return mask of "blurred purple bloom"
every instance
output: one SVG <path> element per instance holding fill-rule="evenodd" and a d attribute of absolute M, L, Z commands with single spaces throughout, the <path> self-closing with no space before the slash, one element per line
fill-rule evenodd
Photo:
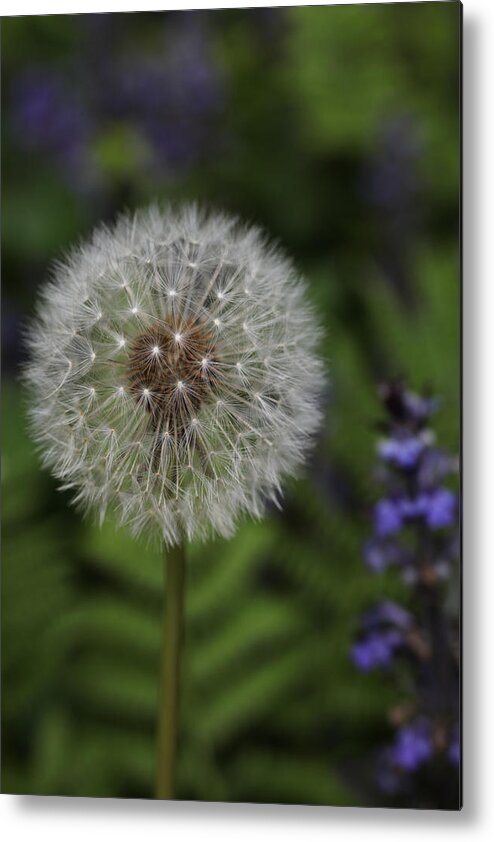
<path fill-rule="evenodd" d="M 425 490 L 429 490 L 445 477 L 456 472 L 458 465 L 458 460 L 454 458 L 449 454 L 437 448 L 430 448 L 424 454 L 418 467 L 417 478 L 417 482 L 419 487 Z"/>
<path fill-rule="evenodd" d="M 64 68 L 64 75 L 47 67 L 33 67 L 16 80 L 13 88 L 14 130 L 22 148 L 49 154 L 71 183 L 80 186 L 104 182 L 104 164 L 93 153 L 97 143 L 121 124 L 144 139 L 152 155 L 139 158 L 143 166 L 153 165 L 156 170 L 184 168 L 194 163 L 211 149 L 219 149 L 221 139 L 217 121 L 224 102 L 223 80 L 212 52 L 210 39 L 200 14 L 183 13 L 171 16 L 156 17 L 157 21 L 166 21 L 163 39 L 155 51 L 129 50 L 125 40 L 125 32 L 114 15 L 93 16 L 88 23 L 86 38 L 70 66 Z M 91 63 L 85 59 L 89 40 L 92 50 Z"/>
<path fill-rule="evenodd" d="M 378 451 L 381 458 L 401 468 L 408 469 L 414 468 L 426 445 L 422 439 L 412 436 L 404 438 L 389 438 L 379 443 Z"/>
<path fill-rule="evenodd" d="M 392 750 L 392 759 L 397 766 L 406 771 L 414 771 L 431 758 L 433 752 L 433 748 L 430 724 L 425 720 L 419 719 L 401 728 L 397 733 Z"/>
<path fill-rule="evenodd" d="M 374 523 L 377 536 L 382 537 L 397 533 L 407 521 L 423 517 L 429 528 L 434 530 L 454 526 L 456 517 L 457 503 L 456 495 L 447 488 L 439 488 L 428 493 L 422 493 L 414 497 L 405 497 L 395 500 L 388 498 L 384 498 L 377 503 L 374 510 Z M 372 560 L 377 568 L 379 566 L 379 560 L 375 554 Z"/>
<path fill-rule="evenodd" d="M 212 59 L 205 29 L 196 19 L 188 15 L 174 37 L 168 63 L 168 71 L 175 74 L 177 83 L 172 90 L 176 103 L 189 108 L 197 112 L 207 112 L 217 107 L 220 91 L 218 70 Z"/>
<path fill-rule="evenodd" d="M 439 400 L 435 397 L 425 397 L 414 393 L 410 391 L 404 391 L 403 398 L 404 407 L 410 418 L 417 422 L 423 422 L 428 420 L 432 414 L 436 412 L 439 406 Z"/>
<path fill-rule="evenodd" d="M 389 565 L 391 561 L 385 547 L 381 544 L 371 540 L 365 542 L 363 549 L 363 554 L 366 564 L 375 572 L 383 572 Z"/>
<path fill-rule="evenodd" d="M 460 762 L 460 748 L 459 731 L 458 726 L 455 726 L 450 744 L 448 750 L 448 757 L 452 764 L 458 766 Z"/>
<path fill-rule="evenodd" d="M 433 413 L 437 411 L 439 404 L 437 398 L 418 395 L 406 389 L 402 381 L 397 380 L 381 384 L 379 391 L 385 408 L 391 419 L 395 422 L 406 425 L 406 429 L 420 429 Z"/>
<path fill-rule="evenodd" d="M 457 507 L 457 499 L 455 494 L 448 489 L 444 488 L 438 488 L 437 490 L 428 495 L 423 495 L 424 499 L 425 518 L 428 526 L 432 529 L 440 529 L 450 527 L 455 524 Z"/>
<path fill-rule="evenodd" d="M 383 601 L 375 606 L 363 616 L 362 627 L 367 634 L 352 647 L 352 657 L 355 664 L 361 671 L 368 671 L 376 667 L 385 667 L 389 666 L 397 648 L 404 643 L 404 631 L 410 626 L 412 619 L 410 614 L 396 603 L 389 601 Z"/>
<path fill-rule="evenodd" d="M 379 573 L 384 571 L 390 565 L 397 561 L 399 554 L 396 545 L 389 542 L 372 539 L 368 539 L 363 546 L 363 556 L 366 563 L 374 572 Z"/>
<path fill-rule="evenodd" d="M 417 136 L 415 121 L 408 115 L 396 114 L 385 123 L 378 142 L 378 148 L 366 175 L 366 195 L 373 205 L 386 211 L 402 210 L 414 199 L 418 191 L 416 165 L 421 149 Z"/>
<path fill-rule="evenodd" d="M 88 117 L 82 105 L 67 88 L 64 80 L 60 75 L 42 68 L 32 68 L 23 74 L 17 82 L 14 91 L 14 128 L 19 140 L 25 147 L 35 151 L 46 151 L 54 153 L 60 159 L 69 160 L 80 154 L 89 133 Z"/>
<path fill-rule="evenodd" d="M 413 115 L 396 113 L 383 120 L 375 151 L 365 167 L 363 189 L 376 223 L 375 244 L 378 262 L 383 272 L 405 303 L 413 302 L 413 276 L 410 270 L 409 256 L 415 242 L 420 214 L 419 198 L 422 192 L 422 184 L 417 165 L 421 150 L 418 134 L 420 130 L 418 122 Z"/>
<path fill-rule="evenodd" d="M 412 617 L 410 613 L 400 605 L 389 600 L 378 602 L 364 617 L 364 625 L 368 626 L 383 623 L 391 624 L 405 630 L 411 625 Z"/>
<path fill-rule="evenodd" d="M 389 667 L 396 649 L 403 643 L 403 635 L 398 630 L 390 629 L 382 631 L 375 631 L 370 634 L 364 639 L 353 645 L 351 652 L 353 661 L 356 667 L 363 672 L 367 672 L 377 667 Z"/>
<path fill-rule="evenodd" d="M 401 528 L 403 524 L 403 520 L 399 502 L 389 499 L 382 499 L 376 505 L 374 509 L 374 521 L 376 534 L 379 536 L 386 536 L 398 532 Z"/>
<path fill-rule="evenodd" d="M 377 784 L 380 790 L 390 796 L 395 795 L 401 790 L 403 782 L 402 777 L 396 768 L 393 762 L 392 749 L 386 748 L 378 756 L 376 771 L 376 778 Z"/>
<path fill-rule="evenodd" d="M 399 501 L 398 506 L 403 519 L 414 519 L 423 516 L 426 510 L 427 499 L 424 494 L 413 498 L 406 497 Z"/>
<path fill-rule="evenodd" d="M 115 96 L 109 105 L 120 118 L 133 120 L 147 138 L 158 161 L 176 167 L 189 166 L 202 154 L 212 131 L 213 118 L 217 116 L 223 104 L 223 85 L 218 68 L 212 57 L 206 31 L 195 16 L 185 15 L 171 28 L 172 35 L 165 41 L 162 53 L 149 57 L 140 57 L 130 65 L 127 55 L 117 63 L 112 82 Z"/>

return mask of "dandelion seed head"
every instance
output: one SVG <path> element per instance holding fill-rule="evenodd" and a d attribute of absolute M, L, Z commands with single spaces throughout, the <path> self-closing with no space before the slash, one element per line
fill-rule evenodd
<path fill-rule="evenodd" d="M 204 539 L 215 533 L 230 537 L 242 512 L 261 517 L 268 500 L 277 501 L 283 480 L 300 468 L 320 420 L 319 400 L 324 380 L 322 363 L 315 352 L 320 331 L 305 294 L 305 286 L 286 257 L 268 243 L 261 232 L 223 214 L 202 212 L 194 206 L 175 210 L 156 207 L 121 217 L 113 229 L 97 228 L 90 241 L 68 255 L 43 292 L 28 340 L 30 359 L 24 375 L 30 391 L 32 429 L 46 465 L 85 509 L 98 511 L 101 521 L 110 510 L 136 534 L 154 535 L 170 545 L 186 537 Z"/>

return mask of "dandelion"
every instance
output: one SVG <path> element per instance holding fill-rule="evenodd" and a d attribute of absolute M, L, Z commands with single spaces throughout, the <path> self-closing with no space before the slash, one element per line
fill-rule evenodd
<path fill-rule="evenodd" d="M 261 232 L 223 214 L 206 214 L 194 206 L 175 211 L 156 207 L 120 218 L 113 229 L 102 227 L 56 268 L 52 282 L 45 288 L 28 340 L 32 356 L 24 374 L 30 390 L 32 430 L 46 465 L 84 510 L 98 512 L 101 522 L 109 510 L 136 535 L 158 538 L 167 548 L 166 668 L 171 695 L 165 701 L 169 710 L 176 708 L 178 663 L 185 539 L 232 535 L 242 514 L 261 517 L 268 501 L 279 504 L 283 480 L 300 468 L 320 421 L 319 396 L 323 381 L 322 365 L 315 352 L 320 329 L 305 296 L 305 288 L 288 259 L 268 243 Z M 173 737 L 167 730 L 165 753 L 173 754 Z"/>
<path fill-rule="evenodd" d="M 111 232 L 104 227 L 56 269 L 54 281 L 44 290 L 37 321 L 28 337 L 33 356 L 25 374 L 32 392 L 32 426 L 46 465 L 86 510 L 97 509 L 102 519 L 109 507 L 134 534 L 157 535 L 168 544 L 178 544 L 182 536 L 204 539 L 214 532 L 230 537 L 242 511 L 260 517 L 268 500 L 278 501 L 283 477 L 294 472 L 302 461 L 311 437 L 319 422 L 318 397 L 321 384 L 321 364 L 313 353 L 320 332 L 304 299 L 304 288 L 287 259 L 266 244 L 260 232 L 221 215 L 205 216 L 193 207 L 176 214 L 155 209 L 122 218 Z"/>

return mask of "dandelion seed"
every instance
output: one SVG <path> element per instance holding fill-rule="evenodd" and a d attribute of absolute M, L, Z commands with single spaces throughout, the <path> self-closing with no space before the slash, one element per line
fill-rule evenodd
<path fill-rule="evenodd" d="M 87 510 L 97 509 L 102 519 L 109 509 L 135 534 L 154 535 L 172 546 L 184 536 L 204 539 L 214 533 L 231 536 L 241 513 L 262 516 L 267 500 L 277 501 L 284 477 L 297 473 L 320 421 L 319 397 L 323 383 L 323 367 L 315 352 L 320 329 L 305 296 L 305 288 L 288 259 L 267 244 L 263 234 L 220 214 L 206 215 L 193 206 L 176 211 L 154 208 L 122 217 L 113 229 L 97 229 L 91 241 L 70 255 L 45 292 L 29 337 L 31 357 L 25 373 L 32 399 L 32 427 L 46 464 Z M 84 424 L 73 425 L 83 395 L 95 395 L 96 387 L 102 399 L 84 402 Z M 122 307 L 122 290 L 131 288 L 133 299 Z"/>

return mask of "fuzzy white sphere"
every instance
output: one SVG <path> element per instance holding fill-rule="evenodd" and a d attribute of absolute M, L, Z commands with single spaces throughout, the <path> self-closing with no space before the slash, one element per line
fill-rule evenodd
<path fill-rule="evenodd" d="M 31 390 L 31 423 L 45 463 L 66 488 L 75 489 L 75 501 L 103 517 L 110 507 L 135 534 L 157 535 L 168 544 L 213 533 L 230 536 L 242 511 L 260 517 L 268 500 L 279 500 L 281 481 L 302 463 L 311 437 L 320 422 L 318 400 L 323 382 L 322 364 L 314 352 L 320 329 L 305 299 L 305 288 L 289 261 L 266 241 L 261 232 L 221 213 L 203 213 L 194 206 L 177 210 L 154 208 L 121 217 L 113 229 L 103 227 L 55 269 L 53 281 L 45 287 L 28 339 L 32 356 L 24 374 Z"/>

